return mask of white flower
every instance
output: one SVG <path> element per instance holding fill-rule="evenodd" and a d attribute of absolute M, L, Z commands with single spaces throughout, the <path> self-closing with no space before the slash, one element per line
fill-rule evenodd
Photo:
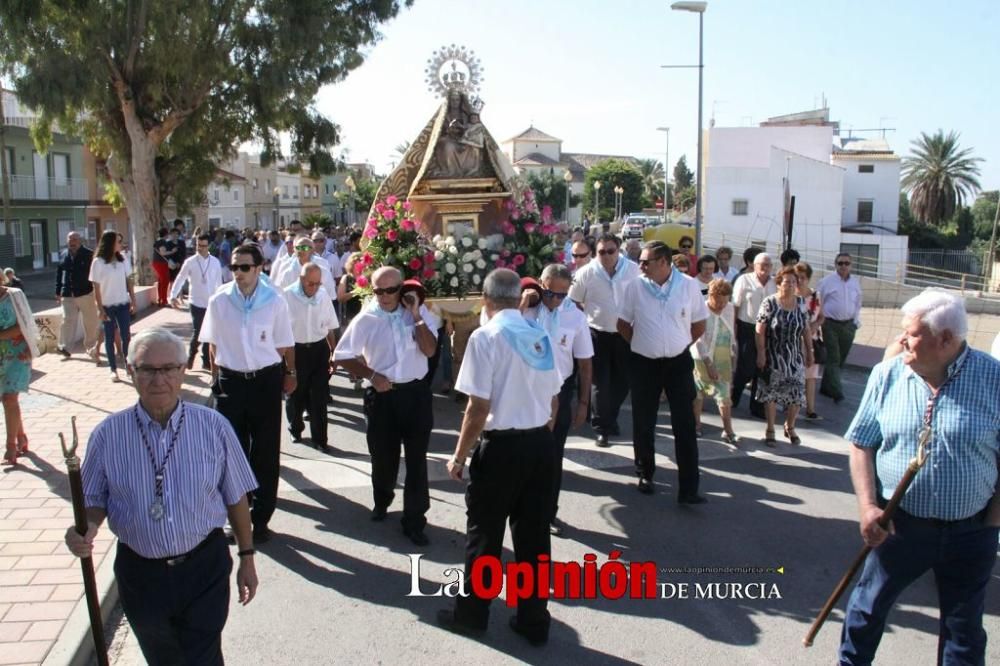
<path fill-rule="evenodd" d="M 472 260 L 476 260 L 481 258 L 482 257 L 482 253 L 481 251 L 477 249 L 470 253 Z"/>
<path fill-rule="evenodd" d="M 462 256 L 462 262 L 465 263 L 472 261 L 471 253 L 466 252 Z"/>
<path fill-rule="evenodd" d="M 450 246 L 454 246 L 456 242 L 455 237 L 450 235 L 445 239 L 446 244 Z"/>
<path fill-rule="evenodd" d="M 482 259 L 478 259 L 475 263 L 476 268 L 480 269 L 481 270 L 485 268 L 486 266 L 486 262 Z"/>
<path fill-rule="evenodd" d="M 459 279 L 456 277 L 452 277 L 449 283 L 451 287 L 456 288 L 459 286 Z"/>
<path fill-rule="evenodd" d="M 455 264 L 450 262 L 445 265 L 445 271 L 449 274 L 453 274 L 455 273 L 457 268 Z"/>
<path fill-rule="evenodd" d="M 473 270 L 473 265 L 469 263 L 465 263 L 464 265 L 463 263 L 462 269 L 464 273 L 471 273 Z"/>
<path fill-rule="evenodd" d="M 461 240 L 462 245 L 465 247 L 471 247 L 473 244 L 472 238 L 468 236 L 464 236 Z"/>
<path fill-rule="evenodd" d="M 439 250 L 436 250 L 434 254 L 436 261 L 440 261 L 445 258 L 443 257 L 445 256 L 443 251 Z"/>
<path fill-rule="evenodd" d="M 472 281 L 475 285 L 479 285 L 481 281 L 480 275 L 476 274 L 472 276 Z"/>
<path fill-rule="evenodd" d="M 448 248 L 449 253 L 453 255 L 457 255 L 458 253 L 458 248 L 453 245 Z"/>
<path fill-rule="evenodd" d="M 477 242 L 477 244 L 478 248 L 482 249 L 486 249 L 487 247 L 487 240 L 484 238 L 479 238 Z"/>
<path fill-rule="evenodd" d="M 434 243 L 438 243 L 443 240 L 440 234 L 436 234 L 432 239 Z"/>

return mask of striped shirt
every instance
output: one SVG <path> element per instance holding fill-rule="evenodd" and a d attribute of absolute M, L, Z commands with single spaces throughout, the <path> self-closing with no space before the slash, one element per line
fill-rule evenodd
<path fill-rule="evenodd" d="M 998 455 L 1000 451 L 1000 363 L 984 353 L 967 347 L 948 368 L 949 381 L 941 388 L 931 419 L 932 434 L 927 446 L 929 457 L 902 500 L 901 509 L 917 517 L 959 521 L 974 515 L 985 507 L 994 494 L 998 477 Z M 916 451 L 926 408 L 932 393 L 925 381 L 903 363 L 903 356 L 898 356 L 873 368 L 858 411 L 845 436 L 858 447 L 876 449 L 875 464 L 883 498 L 890 498 Z"/>
<path fill-rule="evenodd" d="M 105 509 L 111 531 L 129 548 L 145 558 L 164 558 L 186 553 L 199 544 L 213 529 L 224 526 L 227 520 L 227 507 L 235 504 L 258 485 L 235 434 L 228 421 L 216 411 L 186 402 L 179 402 L 164 429 L 138 405 L 111 415 L 99 424 L 90 437 L 81 471 L 86 506 Z M 156 458 L 158 467 L 162 464 L 184 411 L 182 430 L 163 472 L 163 502 L 165 513 L 160 521 L 150 517 L 150 508 L 155 500 L 155 481 L 152 461 L 137 427 L 136 415 Z"/>

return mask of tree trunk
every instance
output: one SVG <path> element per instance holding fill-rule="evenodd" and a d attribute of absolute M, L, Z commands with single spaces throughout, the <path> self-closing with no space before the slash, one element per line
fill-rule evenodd
<path fill-rule="evenodd" d="M 138 285 L 152 285 L 156 279 L 151 267 L 151 254 L 158 230 L 163 224 L 159 195 L 158 179 L 155 168 L 156 146 L 149 137 L 143 135 L 139 137 L 131 137 L 131 160 L 126 164 L 122 156 L 113 155 L 108 159 L 109 172 L 122 191 L 126 203 L 131 231 L 130 247 Z"/>
<path fill-rule="evenodd" d="M 10 165 L 7 164 L 6 123 L 5 111 L 3 101 L 3 90 L 0 86 L 0 180 L 2 180 L 2 209 L 3 219 L 8 230 L 11 229 L 10 192 L 10 176 L 9 171 Z"/>

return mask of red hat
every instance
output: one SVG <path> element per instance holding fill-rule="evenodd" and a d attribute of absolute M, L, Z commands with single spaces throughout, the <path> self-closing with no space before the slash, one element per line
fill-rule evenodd
<path fill-rule="evenodd" d="M 425 303 L 427 294 L 426 289 L 420 281 L 416 279 L 411 279 L 403 281 L 400 292 L 401 296 L 411 292 L 415 292 L 418 298 L 419 304 L 422 305 Z"/>
<path fill-rule="evenodd" d="M 537 296 L 538 302 L 542 301 L 543 289 L 539 281 L 531 277 L 523 277 L 521 280 L 521 290 L 522 294 L 528 290 L 535 292 Z"/>

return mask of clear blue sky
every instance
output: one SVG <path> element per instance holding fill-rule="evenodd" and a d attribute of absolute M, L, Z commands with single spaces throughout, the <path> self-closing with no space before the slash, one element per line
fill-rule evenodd
<path fill-rule="evenodd" d="M 483 122 L 499 142 L 532 125 L 563 140 L 565 151 L 626 154 L 663 159 L 664 136 L 656 126 L 670 126 L 670 165 L 684 153 L 693 169 L 696 139 L 697 69 L 660 69 L 661 64 L 696 64 L 698 15 L 669 10 L 670 1 L 530 0 L 480 1 L 420 0 L 384 28 L 384 39 L 371 49 L 368 60 L 343 82 L 321 91 L 316 107 L 341 126 L 351 161 L 367 161 L 384 170 L 395 158 L 393 147 L 416 136 L 438 105 L 424 83 L 424 67 L 434 48 L 454 43 L 474 49 L 485 69 Z M 817 108 L 823 94 L 841 129 L 892 127 L 887 137 L 898 154 L 906 155 L 911 139 L 939 128 L 961 132 L 961 143 L 983 159 L 981 181 L 985 189 L 1000 188 L 1000 92 L 1000 2 L 993 0 L 954 0 L 948 3 L 919 0 L 838 1 L 709 0 L 705 20 L 705 126 L 714 113 L 717 126 L 746 126 L 771 116 Z"/>

